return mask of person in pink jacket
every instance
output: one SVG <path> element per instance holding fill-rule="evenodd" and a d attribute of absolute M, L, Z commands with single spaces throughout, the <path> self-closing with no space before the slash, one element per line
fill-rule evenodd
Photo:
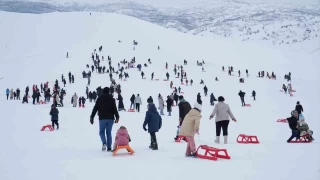
<path fill-rule="evenodd" d="M 128 145 L 131 140 L 127 130 L 126 127 L 122 126 L 118 129 L 115 139 L 113 148 L 113 152 L 118 146 L 124 146 Z"/>

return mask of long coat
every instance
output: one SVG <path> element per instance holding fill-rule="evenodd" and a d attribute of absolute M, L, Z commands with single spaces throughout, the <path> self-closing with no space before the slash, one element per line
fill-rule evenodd
<path fill-rule="evenodd" d="M 148 132 L 150 133 L 154 132 L 158 132 L 162 125 L 162 119 L 157 110 L 154 104 L 148 104 L 149 108 L 147 112 L 146 113 L 145 120 L 143 124 L 143 128 L 144 127 L 148 125 Z"/>
<path fill-rule="evenodd" d="M 162 110 L 164 109 L 164 101 L 161 95 L 159 98 L 158 96 L 159 105 L 159 109 Z"/>
<path fill-rule="evenodd" d="M 77 106 L 78 102 L 78 97 L 75 93 L 75 95 L 73 95 L 73 106 Z"/>
<path fill-rule="evenodd" d="M 120 101 L 118 103 L 118 109 L 119 111 L 124 109 L 123 99 L 121 95 L 122 94 L 118 94 L 118 99 L 116 100 Z"/>
<path fill-rule="evenodd" d="M 199 110 L 195 109 L 191 109 L 187 115 L 185 117 L 182 123 L 179 134 L 181 136 L 194 136 L 196 131 L 200 130 L 199 129 L 200 124 L 200 120 L 202 117 Z"/>
<path fill-rule="evenodd" d="M 172 109 L 173 101 L 169 96 L 169 99 L 168 97 L 166 101 L 167 105 L 167 112 L 172 112 Z"/>

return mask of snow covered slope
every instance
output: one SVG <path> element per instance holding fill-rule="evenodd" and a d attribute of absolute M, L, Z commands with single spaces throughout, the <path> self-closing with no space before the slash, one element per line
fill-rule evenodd
<path fill-rule="evenodd" d="M 75 179 L 80 180 L 109 178 L 116 179 L 196 179 L 213 178 L 217 179 L 262 180 L 304 179 L 319 180 L 319 115 L 320 100 L 319 95 L 319 53 L 317 41 L 307 42 L 293 51 L 286 48 L 268 49 L 255 42 L 246 42 L 238 43 L 223 39 L 211 39 L 183 34 L 127 16 L 94 12 L 90 17 L 88 13 L 54 13 L 38 15 L 0 12 L 1 39 L 0 44 L 0 89 L 4 92 L 0 97 L 2 121 L 0 128 L 0 180 L 24 179 L 29 180 L 45 180 Z M 93 126 L 88 122 L 93 105 L 87 101 L 86 108 L 72 108 L 70 102 L 71 96 L 74 92 L 84 97 L 87 80 L 82 78 L 81 73 L 87 64 L 92 65 L 90 54 L 102 44 L 104 52 L 98 53 L 104 57 L 111 56 L 115 67 L 119 61 L 125 59 L 130 60 L 134 55 L 138 63 L 145 64 L 150 57 L 152 65 L 142 69 L 148 78 L 143 80 L 136 69 L 127 70 L 130 76 L 129 81 L 121 82 L 125 106 L 128 110 L 130 95 L 139 93 L 142 97 L 142 111 L 138 113 L 120 112 L 120 123 L 113 128 L 113 135 L 122 124 L 127 127 L 132 140 L 130 145 L 137 152 L 132 156 L 113 156 L 109 153 L 100 151 L 101 145 L 98 133 L 98 117 Z M 169 83 L 162 81 L 168 71 L 176 87 L 180 86 L 186 99 L 193 105 L 196 101 L 196 93 L 201 92 L 203 103 L 203 109 L 199 137 L 196 136 L 197 145 L 206 144 L 219 148 L 227 148 L 232 160 L 211 161 L 199 159 L 191 159 L 184 157 L 186 144 L 173 142 L 178 122 L 178 109 L 174 107 L 172 116 L 163 116 L 163 127 L 157 135 L 159 144 L 159 151 L 148 150 L 150 137 L 142 128 L 146 107 L 146 99 L 151 95 L 157 106 L 157 97 L 160 92 L 165 97 L 170 94 Z M 51 88 L 56 78 L 60 81 L 62 73 L 66 76 L 70 70 L 75 76 L 75 84 L 66 84 L 67 94 L 64 101 L 65 107 L 59 109 L 61 130 L 52 132 L 43 132 L 39 131 L 42 126 L 50 123 L 50 105 L 41 105 L 23 104 L 19 101 L 5 99 L 5 88 L 20 88 L 23 92 L 25 87 L 48 81 Z M 209 97 L 203 96 L 203 85 L 198 84 L 202 78 L 210 91 L 217 97 L 223 95 L 239 122 L 230 124 L 229 133 L 229 144 L 214 144 L 215 132 L 215 123 L 207 119 L 214 108 L 209 105 Z M 288 117 L 296 102 L 300 100 L 305 110 L 304 115 L 310 127 L 315 133 L 316 141 L 310 144 L 288 144 L 286 141 L 291 132 L 287 124 L 276 123 L 276 119 Z M 185 68 L 189 79 L 194 79 L 193 87 L 179 85 L 179 79 L 174 78 L 173 69 L 174 64 L 181 65 L 184 59 L 188 60 L 188 64 Z M 292 86 L 297 91 L 292 98 L 278 91 L 284 82 L 283 76 L 290 71 L 292 75 Z M 245 79 L 245 84 L 240 84 L 237 77 L 229 76 L 220 67 L 233 65 L 236 71 L 241 70 L 243 75 L 247 68 L 251 76 Z M 247 145 L 237 144 L 235 140 L 240 133 L 257 135 L 261 143 L 256 145 Z M 93 74 L 90 90 L 110 85 L 108 74 Z M 277 73 L 278 80 L 260 79 L 255 77 L 260 70 Z M 251 104 L 251 108 L 242 108 L 238 94 L 239 90 L 246 91 L 246 102 Z M 201 67 L 196 66 L 196 61 L 203 59 L 206 63 L 205 68 L 206 72 L 202 72 Z M 257 92 L 257 101 L 253 101 L 250 95 L 253 89 Z M 150 81 L 152 71 L 160 81 Z M 132 40 L 138 41 L 139 45 L 133 50 Z M 170 69 L 164 69 L 167 61 Z M 71 58 L 65 59 L 67 51 Z M 214 81 L 215 76 L 219 78 L 219 82 Z M 102 62 L 106 67 L 108 62 Z"/>

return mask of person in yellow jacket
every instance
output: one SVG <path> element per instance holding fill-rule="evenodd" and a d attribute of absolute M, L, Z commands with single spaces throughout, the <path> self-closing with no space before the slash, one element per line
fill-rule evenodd
<path fill-rule="evenodd" d="M 188 142 L 186 151 L 185 155 L 188 157 L 196 156 L 196 147 L 195 143 L 194 136 L 196 133 L 199 134 L 200 119 L 202 118 L 201 111 L 202 111 L 202 107 L 200 104 L 196 103 L 194 104 L 194 108 L 190 110 L 188 114 L 185 117 L 182 123 L 179 134 L 181 136 L 186 136 Z"/>

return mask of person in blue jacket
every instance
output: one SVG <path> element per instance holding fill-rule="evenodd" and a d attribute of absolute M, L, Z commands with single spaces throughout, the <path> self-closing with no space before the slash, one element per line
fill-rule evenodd
<path fill-rule="evenodd" d="M 10 93 L 10 91 L 7 87 L 6 91 L 7 101 Z"/>
<path fill-rule="evenodd" d="M 148 111 L 146 113 L 145 120 L 143 124 L 143 129 L 146 131 L 148 131 L 151 137 L 151 145 L 148 147 L 153 150 L 158 150 L 158 146 L 156 136 L 156 132 L 158 132 L 162 125 L 162 119 L 153 103 L 149 103 L 147 107 L 148 109 Z M 148 130 L 146 127 L 148 124 Z"/>

